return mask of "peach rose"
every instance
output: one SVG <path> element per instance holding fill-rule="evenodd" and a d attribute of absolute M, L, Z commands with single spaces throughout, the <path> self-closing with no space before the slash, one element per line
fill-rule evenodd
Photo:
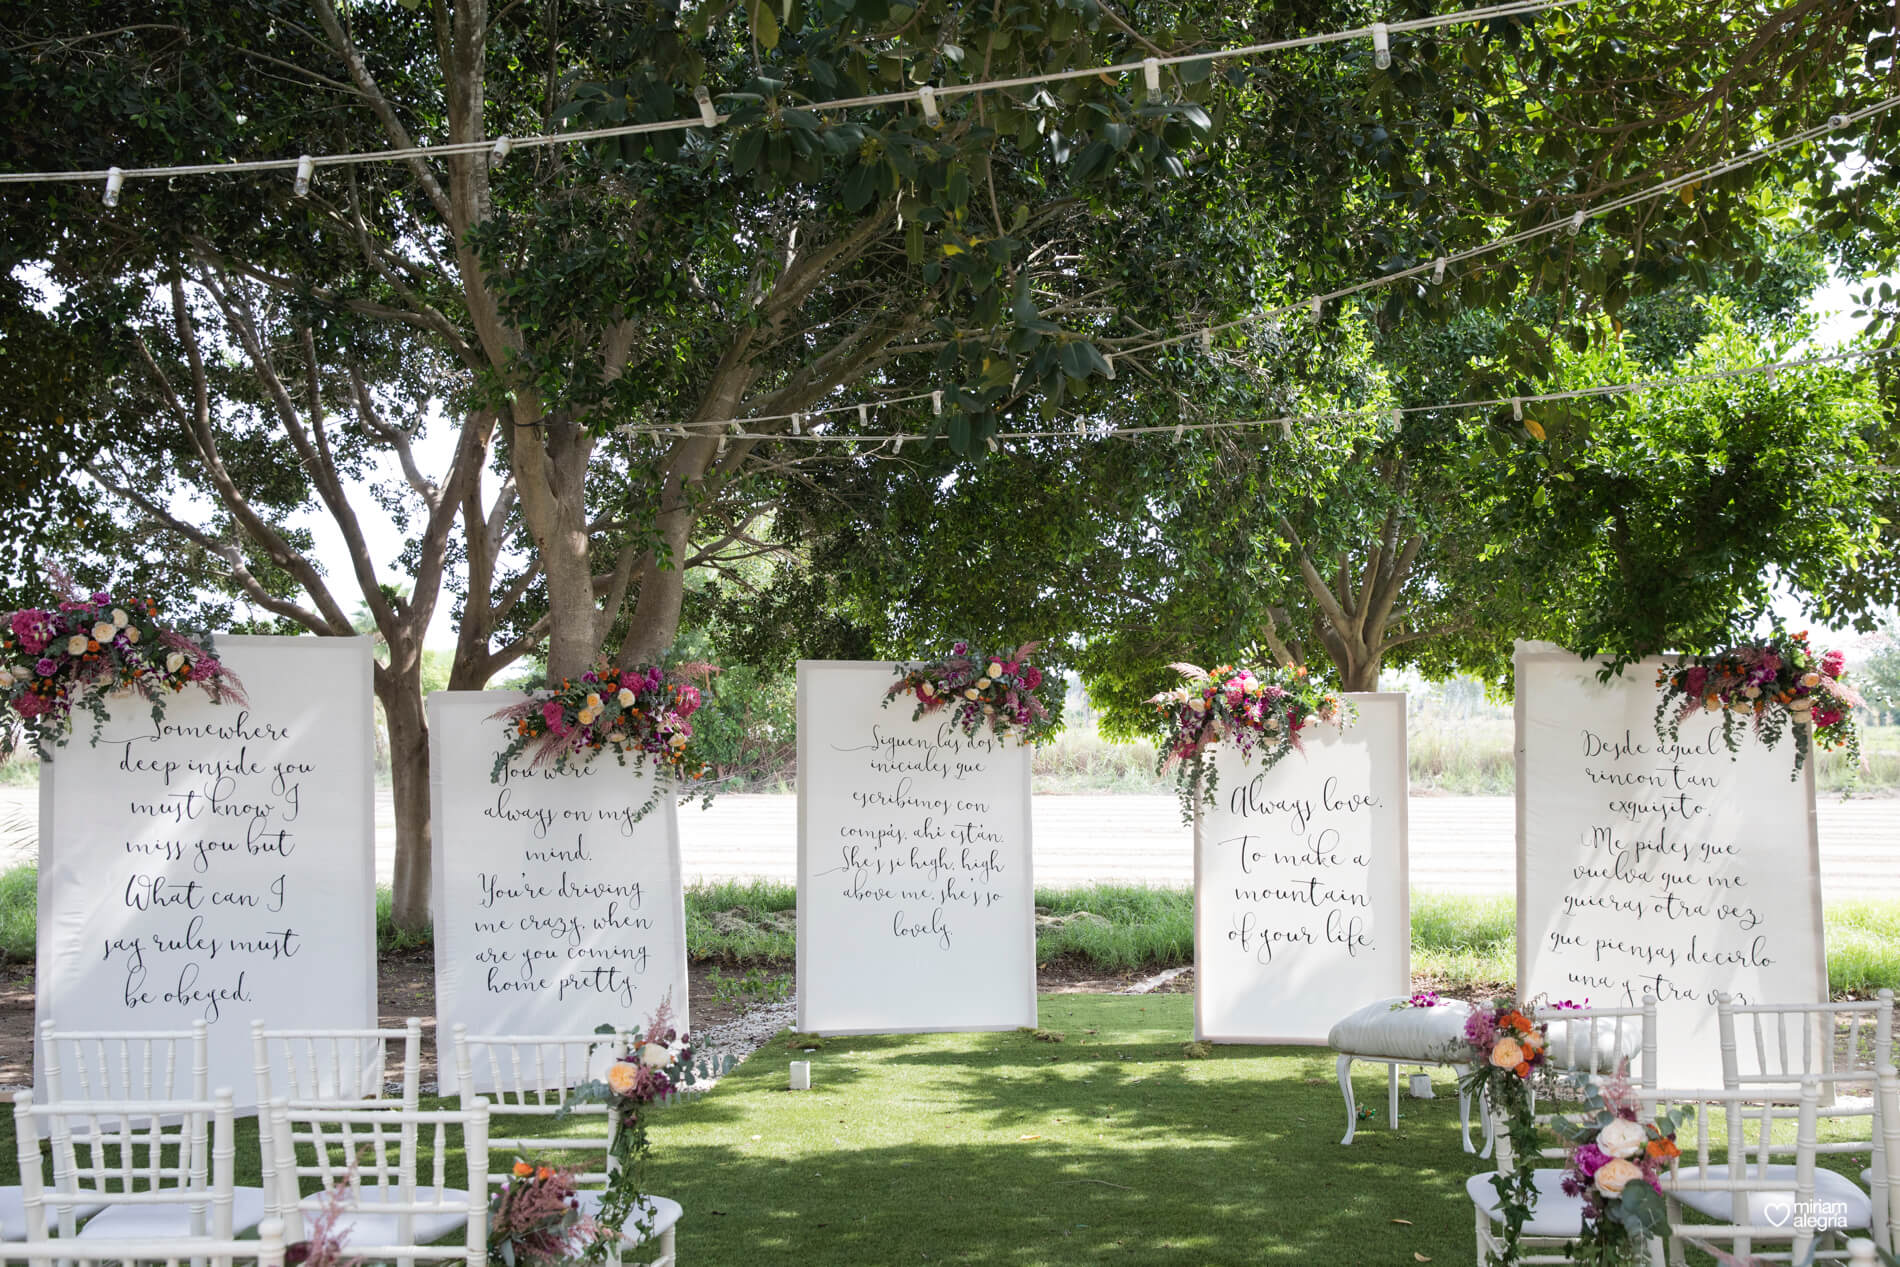
<path fill-rule="evenodd" d="M 1617 1158 L 1608 1162 L 1597 1170 L 1593 1180 L 1599 1192 L 1608 1197 L 1618 1197 L 1628 1183 L 1642 1179 L 1642 1169 L 1633 1161 Z"/>
<path fill-rule="evenodd" d="M 1498 1068 L 1513 1069 L 1524 1061 L 1524 1054 L 1519 1044 L 1515 1039 L 1505 1037 L 1499 1039 L 1494 1047 L 1490 1057 L 1490 1063 Z"/>
<path fill-rule="evenodd" d="M 607 1083 L 614 1094 L 623 1096 L 632 1093 L 636 1085 L 637 1067 L 632 1062 L 615 1062 L 607 1071 Z"/>

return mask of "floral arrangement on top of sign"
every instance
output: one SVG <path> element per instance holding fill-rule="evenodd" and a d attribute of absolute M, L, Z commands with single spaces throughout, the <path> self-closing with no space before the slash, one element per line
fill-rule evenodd
<path fill-rule="evenodd" d="M 1270 768 L 1289 752 L 1301 747 L 1300 734 L 1312 721 L 1349 725 L 1356 712 L 1335 693 L 1317 686 L 1308 676 L 1305 666 L 1257 670 L 1220 664 L 1210 671 L 1184 662 L 1169 665 L 1182 676 L 1185 685 L 1149 698 L 1163 720 L 1164 735 L 1160 745 L 1160 773 L 1174 767 L 1185 818 L 1192 820 L 1197 794 L 1212 806 L 1218 777 L 1208 751 L 1224 739 L 1232 740 L 1249 761 L 1257 750 L 1263 755 L 1263 768 Z"/>
<path fill-rule="evenodd" d="M 952 722 L 970 737 L 987 725 L 999 739 L 1014 734 L 1021 744 L 1040 744 L 1052 738 L 1059 726 L 1045 696 L 1045 688 L 1059 685 L 1061 678 L 1047 675 L 1029 659 L 1040 643 L 1026 642 L 1009 654 L 988 654 L 967 641 L 955 641 L 948 656 L 912 667 L 897 666 L 898 680 L 885 691 L 884 706 L 905 693 L 916 699 L 913 720 L 947 707 Z"/>
<path fill-rule="evenodd" d="M 158 620 L 156 603 L 100 592 L 81 597 L 68 577 L 54 573 L 72 595 L 52 609 L 25 608 L 0 615 L 0 761 L 12 755 L 21 733 L 30 738 L 43 758 L 50 759 L 50 746 L 63 745 L 70 735 L 72 713 L 82 707 L 94 716 L 92 742 L 97 743 L 107 716 L 107 697 L 118 693 L 137 694 L 149 703 L 155 724 L 163 719 L 166 698 L 195 683 L 213 702 L 247 702 L 240 680 L 213 655 L 208 634 L 187 634 Z"/>
<path fill-rule="evenodd" d="M 695 1054 L 690 1036 L 672 1025 L 670 996 L 658 1005 L 643 1031 L 630 1036 L 622 1056 L 607 1068 L 604 1079 L 586 1082 L 570 1091 L 568 1106 L 602 1102 L 609 1106 L 615 1124 L 608 1152 L 609 1178 L 593 1222 L 596 1236 L 583 1261 L 605 1261 L 621 1234 L 643 1241 L 653 1232 L 653 1205 L 642 1200 L 641 1190 L 650 1147 L 646 1121 L 651 1105 L 706 1089 L 703 1085 L 727 1072 L 735 1063 L 725 1054 L 714 1057 Z M 615 1028 L 603 1025 L 595 1032 L 612 1035 Z"/>
<path fill-rule="evenodd" d="M 530 767 L 552 764 L 557 770 L 588 761 L 604 750 L 613 752 L 620 764 L 642 769 L 651 764 L 656 776 L 655 791 L 635 814 L 636 821 L 656 806 L 665 788 L 701 780 L 708 765 L 692 746 L 693 730 L 690 718 L 702 703 L 701 685 L 720 670 L 700 662 L 682 665 L 671 672 L 652 666 L 620 670 L 603 660 L 595 669 L 491 715 L 509 723 L 509 741 L 497 754 L 490 780 L 500 782 L 511 759 L 531 750 Z"/>
<path fill-rule="evenodd" d="M 1466 1022 L 1464 1034 L 1466 1052 L 1453 1054 L 1470 1068 L 1461 1080 L 1460 1090 L 1483 1103 L 1485 1096 L 1504 1122 L 1514 1164 L 1509 1171 L 1501 1170 L 1491 1179 L 1499 1194 L 1505 1245 L 1494 1261 L 1515 1264 L 1522 1230 L 1535 1208 L 1537 1194 L 1535 1180 L 1539 1145 L 1535 1109 L 1535 1079 L 1548 1077 L 1548 1024 L 1537 1021 L 1509 999 L 1498 999 L 1474 1008 Z M 1559 1003 L 1554 1008 L 1575 1008 L 1575 1004 Z"/>
<path fill-rule="evenodd" d="M 1667 1244 L 1667 1209 L 1658 1178 L 1680 1155 L 1675 1135 L 1692 1118 L 1692 1110 L 1664 1112 L 1645 1123 L 1642 1103 L 1623 1073 L 1586 1090 L 1589 1114 L 1577 1120 L 1557 1117 L 1552 1126 L 1571 1148 L 1562 1186 L 1566 1194 L 1583 1198 L 1583 1227 L 1573 1257 L 1582 1267 L 1635 1267 L 1648 1262 L 1648 1238 L 1660 1228 Z"/>
<path fill-rule="evenodd" d="M 1847 748 L 1857 769 L 1860 762 L 1860 739 L 1853 713 L 1866 702 L 1846 682 L 1845 655 L 1836 649 L 1817 654 L 1810 648 L 1806 632 L 1790 634 L 1777 630 L 1767 641 L 1734 647 L 1713 655 L 1683 658 L 1673 667 L 1659 669 L 1657 685 L 1662 695 L 1655 714 L 1658 737 L 1675 743 L 1682 724 L 1699 711 L 1721 715 L 1724 742 L 1732 753 L 1739 750 L 1742 733 L 1751 728 L 1767 747 L 1774 748 L 1787 730 L 1792 730 L 1795 756 L 1793 779 L 1804 766 L 1813 740 L 1826 749 Z"/>

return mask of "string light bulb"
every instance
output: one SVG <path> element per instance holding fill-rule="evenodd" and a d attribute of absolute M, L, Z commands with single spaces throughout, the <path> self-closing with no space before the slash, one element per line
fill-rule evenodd
<path fill-rule="evenodd" d="M 1522 397 L 1512 397 L 1511 401 L 1513 417 L 1514 421 L 1521 423 L 1524 419 L 1523 402 Z"/>
<path fill-rule="evenodd" d="M 695 86 L 693 95 L 698 108 L 703 125 L 709 128 L 718 126 L 719 119 L 709 91 L 704 84 Z"/>
<path fill-rule="evenodd" d="M 1371 23 L 1370 30 L 1374 48 L 1374 66 L 1381 70 L 1390 69 L 1392 62 L 1388 27 L 1384 22 Z"/>
<path fill-rule="evenodd" d="M 109 208 L 115 208 L 119 205 L 121 192 L 124 182 L 124 174 L 121 168 L 115 166 L 108 169 L 103 201 L 104 205 Z"/>
<path fill-rule="evenodd" d="M 1310 306 L 1313 322 L 1316 327 L 1320 325 L 1323 319 L 1324 298 L 1315 297 L 1310 302 Z"/>
<path fill-rule="evenodd" d="M 1580 209 L 1574 213 L 1570 223 L 1569 232 L 1573 237 L 1579 235 L 1587 218 L 1584 210 Z"/>
<path fill-rule="evenodd" d="M 1143 59 L 1143 71 L 1147 97 L 1151 101 L 1156 100 L 1160 95 L 1161 90 L 1160 67 L 1158 59 L 1151 57 Z"/>
<path fill-rule="evenodd" d="M 801 435 L 802 431 L 803 415 L 797 412 L 793 412 L 790 417 L 790 422 L 791 430 L 793 435 Z"/>
<path fill-rule="evenodd" d="M 1114 381 L 1117 377 L 1114 359 L 1113 355 L 1106 355 L 1104 359 L 1106 367 L 1106 378 L 1110 381 Z"/>
<path fill-rule="evenodd" d="M 931 392 L 932 407 L 934 415 L 941 416 L 943 412 L 943 394 L 941 390 L 936 390 Z"/>
<path fill-rule="evenodd" d="M 1200 332 L 1200 341 L 1203 354 L 1211 355 L 1213 348 L 1213 332 L 1211 328 L 1203 328 Z"/>
<path fill-rule="evenodd" d="M 1839 130 L 1847 126 L 1849 121 L 1847 116 L 1840 114 L 1830 115 L 1829 122 L 1830 129 Z"/>
<path fill-rule="evenodd" d="M 1432 279 L 1434 285 L 1442 285 L 1445 279 L 1448 265 L 1448 258 L 1442 255 L 1433 262 Z"/>
<path fill-rule="evenodd" d="M 935 88 L 928 84 L 918 87 L 917 96 L 925 123 L 932 128 L 941 128 L 943 121 L 938 108 Z"/>
<path fill-rule="evenodd" d="M 294 179 L 293 190 L 295 196 L 301 198 L 308 195 L 314 174 L 314 161 L 311 155 L 305 154 L 299 157 Z"/>
<path fill-rule="evenodd" d="M 511 136 L 503 135 L 496 140 L 491 150 L 491 157 L 494 164 L 499 165 L 506 159 L 513 147 L 513 142 Z"/>

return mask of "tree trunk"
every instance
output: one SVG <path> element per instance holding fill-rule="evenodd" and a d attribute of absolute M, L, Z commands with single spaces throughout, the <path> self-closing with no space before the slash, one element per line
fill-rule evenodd
<path fill-rule="evenodd" d="M 422 699 L 419 667 L 397 672 L 378 665 L 376 672 L 376 693 L 383 706 L 389 736 L 396 839 L 392 910 L 392 923 L 403 932 L 422 932 L 429 927 L 432 854 L 428 725 Z"/>
<path fill-rule="evenodd" d="M 1378 688 L 1380 669 L 1379 657 L 1374 656 L 1357 663 L 1337 662 L 1343 692 L 1375 692 Z"/>

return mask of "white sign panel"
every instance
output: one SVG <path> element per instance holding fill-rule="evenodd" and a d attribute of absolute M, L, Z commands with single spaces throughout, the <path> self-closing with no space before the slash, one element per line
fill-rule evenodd
<path fill-rule="evenodd" d="M 1217 1042 L 1324 1044 L 1334 1022 L 1372 1000 L 1411 993 L 1407 835 L 1406 697 L 1403 693 L 1347 694 L 1359 717 L 1345 728 L 1315 722 L 1301 733 L 1302 746 L 1266 769 L 1226 742 L 1217 748 L 1215 805 L 1202 806 L 1196 820 L 1196 1037 Z"/>
<path fill-rule="evenodd" d="M 77 1031 L 183 1031 L 202 1018 L 209 1026 L 211 1088 L 229 1087 L 242 1107 L 256 1104 L 250 1022 L 279 1027 L 369 1028 L 375 1024 L 374 882 L 371 657 L 368 639 L 220 637 L 215 652 L 240 679 L 250 703 L 212 703 L 193 687 L 168 698 L 162 723 L 139 698 L 114 698 L 101 740 L 92 747 L 90 714 L 76 715 L 72 736 L 42 768 L 36 1016 Z"/>
<path fill-rule="evenodd" d="M 984 730 L 968 737 L 941 712 L 913 721 L 914 702 L 901 698 L 882 708 L 883 693 L 896 677 L 891 663 L 801 661 L 798 666 L 798 737 L 799 849 L 797 980 L 799 1027 L 807 1032 L 852 1033 L 995 1030 L 1035 1025 L 1037 1016 L 1030 808 L 1030 749 Z"/>
<path fill-rule="evenodd" d="M 636 821 L 655 784 L 651 769 L 620 765 L 610 752 L 563 770 L 529 766 L 526 754 L 509 763 L 500 783 L 491 779 L 495 757 L 504 745 L 505 723 L 492 716 L 524 698 L 511 692 L 441 692 L 429 697 L 435 862 L 432 886 L 438 1035 L 445 1039 L 459 1022 L 476 1035 L 587 1034 L 602 1025 L 641 1029 L 659 1004 L 670 999 L 674 1026 L 688 1029 L 685 921 L 675 799 L 669 794 Z"/>
<path fill-rule="evenodd" d="M 1791 737 L 1771 751 L 1749 734 L 1733 756 L 1723 742 L 1720 716 L 1698 713 L 1683 721 L 1677 742 L 1662 741 L 1655 730 L 1657 660 L 1633 664 L 1607 683 L 1598 680 L 1598 664 L 1546 643 L 1519 643 L 1516 658 L 1516 702 L 1519 890 L 1517 935 L 1520 993 L 1601 1006 L 1631 1006 L 1651 992 L 1659 1001 L 1659 1076 L 1662 1086 L 1721 1085 L 1714 993 L 1729 992 L 1741 1002 L 1812 1003 L 1827 1000 L 1811 762 L 1792 780 Z"/>

